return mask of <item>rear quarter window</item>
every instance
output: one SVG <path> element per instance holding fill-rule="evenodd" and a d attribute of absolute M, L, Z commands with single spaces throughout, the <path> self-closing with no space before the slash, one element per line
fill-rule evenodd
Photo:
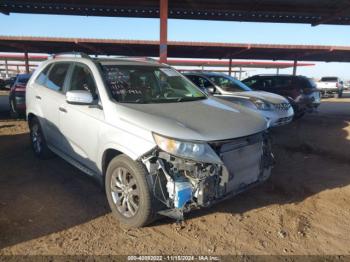
<path fill-rule="evenodd" d="M 58 63 L 53 65 L 49 72 L 49 75 L 46 82 L 46 87 L 52 90 L 57 91 L 62 91 L 65 80 L 70 64 L 68 63 Z"/>
<path fill-rule="evenodd" d="M 301 78 L 300 77 L 299 82 L 302 88 L 316 88 L 316 84 L 314 80 L 313 79 L 305 78 Z"/>
<path fill-rule="evenodd" d="M 51 63 L 50 65 L 46 66 L 40 73 L 37 77 L 35 81 L 35 83 L 41 85 L 45 85 L 48 77 L 48 72 L 51 67 Z"/>

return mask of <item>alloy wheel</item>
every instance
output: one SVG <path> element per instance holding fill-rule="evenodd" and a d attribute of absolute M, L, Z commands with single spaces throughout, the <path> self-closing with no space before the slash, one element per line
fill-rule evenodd
<path fill-rule="evenodd" d="M 39 126 L 36 124 L 35 123 L 32 127 L 31 133 L 32 143 L 34 150 L 37 154 L 41 154 L 40 153 L 42 149 L 42 137 Z"/>
<path fill-rule="evenodd" d="M 111 190 L 113 201 L 119 212 L 124 216 L 128 218 L 135 216 L 135 215 L 139 208 L 140 203 L 139 190 L 138 186 L 135 179 L 132 174 L 129 170 L 123 167 L 119 167 L 114 170 L 112 175 L 111 184 Z"/>

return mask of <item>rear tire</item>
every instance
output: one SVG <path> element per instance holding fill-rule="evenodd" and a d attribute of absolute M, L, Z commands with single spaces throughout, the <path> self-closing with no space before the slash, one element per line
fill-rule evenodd
<path fill-rule="evenodd" d="M 296 114 L 295 114 L 293 118 L 294 121 L 301 119 L 305 114 L 305 112 L 300 112 Z"/>
<path fill-rule="evenodd" d="M 343 94 L 343 90 L 341 90 L 337 95 L 336 94 L 337 98 L 342 98 Z"/>
<path fill-rule="evenodd" d="M 38 157 L 42 159 L 47 159 L 53 156 L 53 155 L 52 151 L 48 148 L 45 137 L 38 119 L 34 117 L 34 118 L 29 121 L 29 125 L 30 133 L 31 144 L 34 154 Z"/>
<path fill-rule="evenodd" d="M 109 205 L 113 213 L 120 222 L 130 227 L 142 227 L 147 225 L 154 221 L 156 212 L 156 207 L 150 187 L 147 181 L 148 172 L 146 168 L 139 162 L 134 161 L 125 155 L 120 155 L 111 160 L 107 169 L 105 181 L 105 189 Z"/>
<path fill-rule="evenodd" d="M 18 112 L 17 107 L 16 109 L 16 104 L 14 100 L 15 99 L 10 99 L 10 117 L 15 119 L 19 118 L 19 114 L 20 115 Z"/>

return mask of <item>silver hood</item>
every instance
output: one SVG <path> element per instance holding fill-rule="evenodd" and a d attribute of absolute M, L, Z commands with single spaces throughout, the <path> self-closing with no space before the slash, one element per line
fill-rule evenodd
<path fill-rule="evenodd" d="M 186 140 L 203 141 L 213 141 L 231 139 L 246 136 L 260 132 L 267 128 L 267 122 L 257 113 L 238 105 L 211 97 L 207 99 L 191 102 L 152 104 L 116 104 L 118 113 L 121 120 L 164 136 Z"/>
<path fill-rule="evenodd" d="M 288 103 L 288 100 L 285 98 L 281 96 L 276 94 L 263 91 L 248 91 L 244 92 L 238 92 L 232 93 L 232 95 L 237 96 L 238 96 L 261 99 L 270 103 L 277 104 L 284 103 Z"/>

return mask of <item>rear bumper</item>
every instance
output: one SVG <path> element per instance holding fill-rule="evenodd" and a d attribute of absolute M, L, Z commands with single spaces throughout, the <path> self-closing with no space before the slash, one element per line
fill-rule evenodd
<path fill-rule="evenodd" d="M 296 114 L 304 113 L 306 112 L 310 112 L 308 113 L 315 111 L 319 106 L 321 102 L 321 95 L 319 91 L 315 92 L 313 92 L 313 93 L 309 95 L 305 95 L 305 94 L 298 97 L 295 101 L 291 101 L 291 103 L 293 107 Z"/>
<path fill-rule="evenodd" d="M 334 94 L 338 93 L 341 89 L 337 88 L 321 88 L 323 89 L 318 89 L 318 90 L 322 95 L 327 94 Z"/>
<path fill-rule="evenodd" d="M 18 111 L 25 112 L 26 110 L 26 105 L 25 94 L 19 93 L 17 92 L 10 95 L 10 103 L 14 103 L 13 104 Z"/>

